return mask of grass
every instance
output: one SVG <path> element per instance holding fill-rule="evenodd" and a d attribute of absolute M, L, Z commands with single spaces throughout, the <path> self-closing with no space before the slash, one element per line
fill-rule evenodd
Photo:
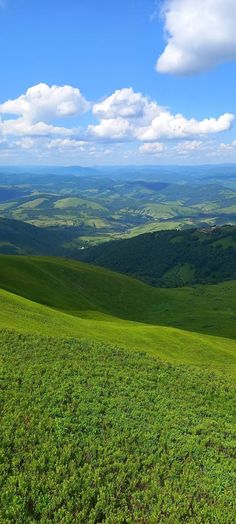
<path fill-rule="evenodd" d="M 1 307 L 0 327 L 14 328 L 18 331 L 24 333 L 33 333 L 59 337 L 68 337 L 73 336 L 84 341 L 89 340 L 116 345 L 134 351 L 143 350 L 152 355 L 171 363 L 198 366 L 205 370 L 210 369 L 233 375 L 236 375 L 236 346 L 235 341 L 226 338 L 214 337 L 188 332 L 178 329 L 126 321 L 110 316 L 90 311 L 83 312 L 81 317 L 75 316 L 58 311 L 4 291 L 0 291 Z"/>
<path fill-rule="evenodd" d="M 18 335 L 14 332 L 3 330 L 0 334 L 0 350 L 3 384 L 1 400 L 3 408 L 1 423 L 2 436 L 0 446 L 2 468 L 0 521 L 6 524 L 47 524 L 98 524 L 180 523 L 199 524 L 233 524 L 236 510 L 234 493 L 235 483 L 234 454 L 235 410 L 233 381 L 207 373 L 202 373 L 186 368 L 167 365 L 143 353 L 125 351 L 108 345 L 83 343 L 71 338 L 65 340 L 32 335 Z"/>
<path fill-rule="evenodd" d="M 98 268 L 84 263 L 52 257 L 27 257 L 2 255 L 0 259 L 0 287 L 11 292 L 22 296 L 36 302 L 55 308 L 73 315 L 81 316 L 84 312 L 101 313 L 126 320 L 171 327 L 229 338 L 236 338 L 236 324 L 235 320 L 236 300 L 236 281 L 228 281 L 221 284 L 170 289 L 163 289 L 154 288 L 139 281 L 102 268 Z"/>
<path fill-rule="evenodd" d="M 84 340 L 88 339 L 116 345 L 134 350 L 144 350 L 169 362 L 186 364 L 219 370 L 228 373 L 235 373 L 236 354 L 234 314 L 231 299 L 235 294 L 235 285 L 229 283 L 207 288 L 200 286 L 195 289 L 182 288 L 177 290 L 158 290 L 133 279 L 85 264 L 56 258 L 1 256 L 0 261 L 0 285 L 6 289 L 0 291 L 1 309 L 0 327 L 14 327 L 23 332 L 43 333 L 52 336 L 75 336 Z M 216 310 L 211 310 L 217 296 L 221 297 Z M 209 331 L 214 332 L 214 336 L 205 335 Z M 178 329 L 171 326 L 171 322 L 178 325 Z M 223 318 L 219 324 L 219 315 Z"/>
<path fill-rule="evenodd" d="M 235 404 L 236 352 L 234 306 L 236 281 L 213 286 L 197 286 L 193 288 L 157 289 L 125 276 L 74 261 L 45 257 L 0 256 L 0 318 L 1 428 L 0 451 L 1 472 L 0 489 L 0 522 L 4 524 L 169 524 L 233 524 L 235 516 Z M 181 323 L 181 329 L 166 324 Z M 214 337 L 206 333 L 213 329 Z"/>

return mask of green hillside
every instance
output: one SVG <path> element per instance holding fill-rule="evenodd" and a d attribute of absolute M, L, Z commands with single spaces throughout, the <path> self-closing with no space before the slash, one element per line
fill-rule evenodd
<path fill-rule="evenodd" d="M 193 288 L 165 289 L 156 289 L 139 281 L 113 272 L 76 261 L 50 257 L 2 256 L 0 258 L 0 287 L 15 294 L 70 314 L 71 315 L 96 318 L 107 315 L 141 323 L 176 327 L 186 330 L 204 333 L 229 338 L 236 338 L 236 324 L 235 320 L 236 300 L 236 280 L 210 286 L 197 286 Z"/>
<path fill-rule="evenodd" d="M 81 313 L 79 317 L 50 308 L 8 292 L 0 290 L 1 307 L 0 328 L 13 328 L 22 333 L 34 333 L 63 338 L 73 336 L 84 341 L 91 340 L 125 348 L 134 351 L 145 351 L 168 362 L 178 364 L 186 364 L 207 370 L 211 369 L 232 375 L 236 375 L 236 347 L 235 340 L 186 331 L 169 327 L 157 326 L 134 321 L 122 320 L 116 317 L 105 315 L 92 310 Z"/>
<path fill-rule="evenodd" d="M 79 259 L 139 278 L 155 286 L 171 287 L 204 283 L 215 283 L 236 277 L 236 226 L 223 226 L 179 231 L 165 231 L 143 234 L 132 238 L 114 241 L 96 246 L 79 252 Z"/>
<path fill-rule="evenodd" d="M 234 461 L 236 348 L 235 315 L 235 282 L 226 282 L 213 286 L 173 289 L 157 289 L 134 279 L 83 263 L 58 258 L 13 256 L 1 255 L 0 260 L 0 298 L 1 426 L 0 453 L 1 461 L 0 502 L 0 523 L 45 524 L 49 522 L 57 524 L 114 524 L 163 523 L 218 524 L 233 523 L 235 512 L 235 474 Z"/>
<path fill-rule="evenodd" d="M 216 283 L 236 278 L 236 227 L 228 226 L 179 231 L 164 231 L 142 234 L 136 237 L 107 242 L 106 236 L 102 237 L 106 242 L 86 249 L 87 242 L 83 227 L 38 227 L 16 220 L 0 218 L 0 254 L 57 256 L 78 259 L 138 278 L 152 285 L 160 287 L 176 287 L 204 283 Z M 97 240 L 96 234 L 93 239 L 96 244 Z"/>
<path fill-rule="evenodd" d="M 17 220 L 5 219 L 0 217 L 0 253 L 5 254 L 34 254 L 51 255 L 58 254 L 57 247 L 58 232 L 38 228 L 32 225 Z"/>
<path fill-rule="evenodd" d="M 69 228 L 69 227 L 62 228 L 57 227 L 51 228 L 43 227 L 39 227 L 17 220 L 8 219 L 0 217 L 0 254 L 38 255 L 61 256 L 68 256 L 73 255 L 74 250 L 67 247 L 74 241 L 76 242 L 77 248 L 83 244 L 78 238 L 79 234 L 81 234 L 81 230 L 76 227 Z"/>

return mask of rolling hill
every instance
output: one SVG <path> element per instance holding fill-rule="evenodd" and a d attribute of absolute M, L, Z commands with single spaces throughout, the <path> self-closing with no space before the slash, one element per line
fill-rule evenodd
<path fill-rule="evenodd" d="M 90 169 L 74 168 L 62 170 L 56 167 L 48 170 L 23 172 L 4 173 L 4 168 L 0 175 L 0 215 L 5 218 L 20 220 L 33 225 L 45 228 L 54 228 L 59 226 L 65 228 L 79 228 L 84 246 L 91 245 L 113 239 L 135 236 L 139 234 L 155 231 L 199 227 L 215 224 L 220 225 L 227 223 L 236 225 L 236 197 L 234 168 L 227 169 L 224 165 L 214 176 L 211 169 L 205 168 L 197 169 L 192 166 L 182 169 L 177 166 L 165 169 L 158 167 L 143 166 L 142 168 L 117 168 L 109 166 L 111 168 Z M 71 242 L 71 247 L 78 247 L 77 242 Z"/>
<path fill-rule="evenodd" d="M 121 341 L 127 346 L 146 347 L 152 351 L 155 337 L 166 335 L 173 348 L 177 342 L 174 338 L 176 333 L 181 337 L 193 337 L 193 343 L 188 345 L 191 354 L 192 345 L 198 347 L 200 333 L 205 336 L 206 334 L 227 339 L 236 339 L 235 311 L 236 307 L 235 280 L 214 286 L 198 286 L 194 289 L 189 288 L 173 289 L 156 289 L 137 280 L 80 262 L 48 257 L 0 256 L 0 283 L 1 293 L 10 292 L 15 300 L 21 300 L 24 307 L 29 311 L 32 304 L 38 308 L 46 305 L 52 315 L 66 314 L 66 322 L 71 321 L 73 325 L 90 332 L 91 337 L 110 342 Z M 206 337 L 206 341 L 213 347 L 217 340 Z M 4 303 L 7 308 L 6 317 L 8 316 L 9 302 L 4 294 Z M 11 314 L 7 326 L 11 328 Z M 27 318 L 30 313 L 22 312 Z M 5 314 L 2 308 L 2 319 Z M 18 315 L 14 315 L 14 323 Z M 62 318 L 62 334 L 64 322 Z M 179 359 L 176 354 L 174 360 Z"/>
<path fill-rule="evenodd" d="M 89 248 L 79 253 L 79 259 L 133 276 L 155 286 L 173 287 L 203 283 L 216 283 L 236 277 L 236 226 L 223 226 L 179 231 L 166 231 L 144 234 L 128 239 L 113 241 Z"/>
<path fill-rule="evenodd" d="M 80 262 L 51 257 L 2 256 L 0 260 L 0 304 L 1 420 L 0 456 L 1 460 L 0 503 L 0 521 L 7 524 L 13 522 L 31 524 L 50 522 L 70 524 L 123 523 L 131 524 L 140 522 L 173 524 L 205 522 L 222 524 L 233 521 L 235 513 L 235 470 L 233 461 L 235 450 L 235 387 L 236 365 L 235 282 L 225 282 L 217 285 L 175 289 L 156 289 L 137 280 Z"/>
<path fill-rule="evenodd" d="M 222 282 L 236 277 L 236 227 L 228 226 L 205 228 L 180 231 L 164 231 L 140 235 L 136 237 L 107 242 L 84 249 L 83 230 L 79 227 L 56 227 L 52 228 L 38 227 L 16 220 L 0 218 L 0 254 L 57 256 L 77 259 L 133 276 L 142 280 L 154 286 L 171 287 Z"/>

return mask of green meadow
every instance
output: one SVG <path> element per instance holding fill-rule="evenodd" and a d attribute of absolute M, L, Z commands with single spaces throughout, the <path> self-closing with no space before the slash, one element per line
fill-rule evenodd
<path fill-rule="evenodd" d="M 1 368 L 1 489 L 0 522 L 6 524 L 56 523 L 61 524 L 134 524 L 179 523 L 216 524 L 234 523 L 236 470 L 235 465 L 235 378 L 236 372 L 235 281 L 228 281 L 215 285 L 163 289 L 154 288 L 134 279 L 80 262 L 51 257 L 2 256 L 0 260 L 0 346 Z"/>

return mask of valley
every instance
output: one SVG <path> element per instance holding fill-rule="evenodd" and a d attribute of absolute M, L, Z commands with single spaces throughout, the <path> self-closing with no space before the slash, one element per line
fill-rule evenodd
<path fill-rule="evenodd" d="M 10 219 L 16 219 L 36 226 L 54 228 L 58 226 L 68 229 L 74 228 L 77 233 L 68 242 L 68 247 L 73 248 L 94 244 L 114 238 L 135 236 L 146 232 L 162 230 L 189 228 L 211 225 L 236 224 L 236 179 L 226 177 L 227 167 L 223 166 L 220 173 L 216 173 L 214 178 L 209 168 L 200 172 L 195 168 L 183 169 L 154 169 L 147 166 L 146 169 L 117 170 L 113 168 L 107 169 L 94 169 L 88 176 L 86 169 L 79 168 L 69 169 L 67 174 L 57 174 L 57 168 L 53 174 L 14 173 L 1 175 L 0 196 L 0 216 Z"/>

